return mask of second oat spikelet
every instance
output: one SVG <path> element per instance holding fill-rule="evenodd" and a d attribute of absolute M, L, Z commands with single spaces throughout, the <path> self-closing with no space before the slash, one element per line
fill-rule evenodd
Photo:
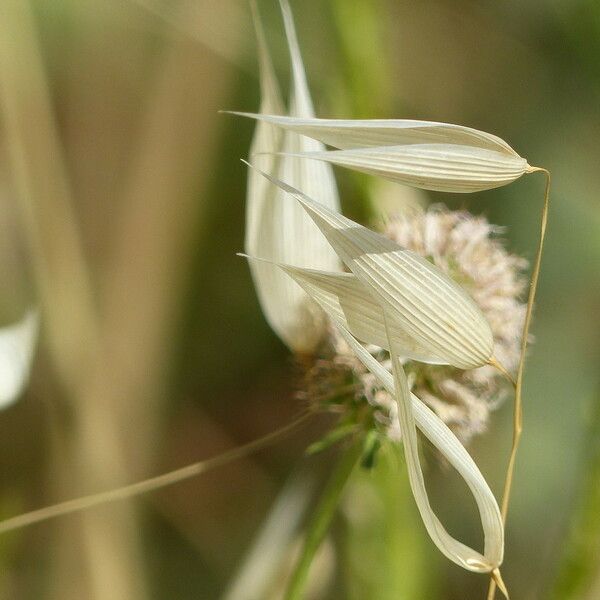
<path fill-rule="evenodd" d="M 527 285 L 523 274 L 528 265 L 525 259 L 507 252 L 499 236 L 503 230 L 489 223 L 486 218 L 463 211 L 450 211 L 439 204 L 426 211 L 420 210 L 392 217 L 383 227 L 384 234 L 400 245 L 428 259 L 462 287 L 473 299 L 488 321 L 493 334 L 495 357 L 511 372 L 515 371 L 519 358 L 520 339 L 526 307 L 521 298 Z M 435 411 L 464 443 L 486 431 L 491 413 L 501 402 L 510 390 L 507 380 L 495 367 L 486 365 L 470 370 L 406 360 L 404 364 L 412 391 Z M 378 409 L 377 416 L 390 438 L 397 440 L 401 438 L 396 415 L 396 402 L 352 353 L 336 328 L 332 327 L 327 338 L 320 347 L 319 357 L 304 375 L 302 397 L 329 397 L 335 389 L 354 381 L 350 389 L 353 397 L 362 397 Z M 377 355 L 387 365 L 390 356 L 381 352 Z"/>

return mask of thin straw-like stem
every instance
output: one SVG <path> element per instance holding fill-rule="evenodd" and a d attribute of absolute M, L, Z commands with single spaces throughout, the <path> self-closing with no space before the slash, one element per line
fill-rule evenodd
<path fill-rule="evenodd" d="M 204 473 L 210 470 L 249 455 L 273 444 L 283 438 L 304 423 L 314 414 L 310 411 L 304 411 L 301 415 L 288 424 L 275 431 L 241 446 L 236 447 L 221 454 L 203 461 L 197 462 L 164 474 L 128 485 L 96 494 L 85 496 L 59 503 L 13 517 L 0 522 L 0 534 L 54 518 L 70 514 L 115 501 L 127 499 L 165 487 Z"/>
<path fill-rule="evenodd" d="M 550 172 L 545 169 L 536 167 L 531 167 L 529 172 L 543 172 L 546 178 L 546 182 L 541 219 L 540 236 L 536 255 L 531 277 L 531 281 L 521 342 L 521 350 L 515 385 L 515 393 L 513 423 L 513 439 L 505 480 L 501 508 L 502 520 L 506 523 L 518 447 L 522 433 L 522 389 L 528 337 L 533 309 L 538 283 L 547 223 L 551 180 Z M 493 600 L 495 596 L 496 582 L 492 577 L 489 586 L 487 600 Z"/>
<path fill-rule="evenodd" d="M 488 361 L 490 365 L 494 367 L 511 382 L 512 386 L 516 388 L 516 381 L 512 374 L 494 357 L 493 357 Z"/>

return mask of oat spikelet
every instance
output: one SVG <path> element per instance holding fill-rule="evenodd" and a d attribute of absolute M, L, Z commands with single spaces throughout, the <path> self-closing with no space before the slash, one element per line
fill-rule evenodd
<path fill-rule="evenodd" d="M 384 225 L 384 234 L 400 245 L 428 259 L 458 284 L 470 295 L 489 323 L 493 336 L 495 357 L 510 371 L 514 371 L 518 363 L 520 339 L 526 308 L 521 298 L 527 283 L 523 275 L 528 261 L 507 252 L 499 236 L 503 230 L 491 224 L 483 217 L 460 211 L 451 211 L 441 206 L 435 206 L 426 211 L 414 212 L 407 216 L 395 216 Z M 428 364 L 406 359 L 404 363 L 412 392 L 431 407 L 464 443 L 486 430 L 491 411 L 497 407 L 509 390 L 506 380 L 493 366 L 464 370 L 445 365 Z M 335 327 L 331 327 L 327 338 L 318 351 L 318 358 L 306 375 L 303 386 L 307 397 L 315 399 L 317 404 L 324 398 L 328 398 L 327 410 L 343 411 L 343 398 L 365 399 L 377 409 L 375 417 L 391 438 L 396 440 L 400 438 L 395 401 L 349 349 Z M 389 369 L 389 353 L 372 346 L 373 355 Z M 332 406 L 331 398 L 337 399 Z"/>

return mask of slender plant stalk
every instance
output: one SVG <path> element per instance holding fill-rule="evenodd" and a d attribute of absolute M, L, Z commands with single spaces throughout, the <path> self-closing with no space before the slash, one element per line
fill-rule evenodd
<path fill-rule="evenodd" d="M 290 423 L 275 431 L 241 446 L 236 447 L 221 454 L 203 461 L 197 462 L 164 474 L 125 486 L 99 493 L 70 500 L 16 516 L 0 522 L 0 534 L 54 518 L 66 515 L 115 501 L 127 499 L 165 487 L 204 473 L 210 470 L 224 465 L 263 449 L 282 439 L 305 422 L 314 414 L 310 411 L 305 411 Z"/>
<path fill-rule="evenodd" d="M 551 178 L 549 171 L 542 168 L 532 167 L 530 172 L 541 172 L 545 174 L 546 182 L 541 219 L 540 236 L 532 274 L 521 343 L 521 350 L 515 385 L 515 392 L 513 422 L 513 439 L 505 480 L 501 508 L 502 520 L 506 523 L 517 453 L 522 433 L 522 389 L 528 337 L 535 298 L 538 284 L 547 224 Z M 497 585 L 495 580 L 491 577 L 488 593 L 487 600 L 494 600 L 495 592 Z"/>
<path fill-rule="evenodd" d="M 514 387 L 516 387 L 516 380 L 508 370 L 500 363 L 499 363 L 495 357 L 492 357 L 489 361 L 489 365 L 494 367 L 504 376 L 509 380 Z"/>
<path fill-rule="evenodd" d="M 307 583 L 311 564 L 328 530 L 346 485 L 354 469 L 362 454 L 363 446 L 360 439 L 355 441 L 354 445 L 345 452 L 333 473 L 315 509 L 308 527 L 300 558 L 292 575 L 286 591 L 285 600 L 302 600 Z"/>

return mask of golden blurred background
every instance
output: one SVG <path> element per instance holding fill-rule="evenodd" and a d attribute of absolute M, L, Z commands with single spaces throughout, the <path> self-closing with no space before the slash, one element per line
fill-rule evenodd
<path fill-rule="evenodd" d="M 251 122 L 217 112 L 222 109 L 256 111 L 259 103 L 255 42 L 248 3 L 240 0 L 3 0 L 0 21 L 0 318 L 11 323 L 33 302 L 42 305 L 43 335 L 26 396 L 0 414 L 0 514 L 4 517 L 137 480 L 213 455 L 277 429 L 296 415 L 291 358 L 260 313 L 246 262 L 235 254 L 243 249 L 245 170 L 239 159 L 247 156 L 253 128 Z M 525 386 L 525 427 L 508 527 L 504 576 L 517 599 L 600 598 L 600 512 L 600 382 L 598 377 L 600 288 L 600 3 L 593 0 L 481 1 L 304 0 L 291 3 L 318 117 L 413 118 L 464 124 L 500 135 L 533 164 L 544 166 L 554 174 L 551 213 Z M 8 599 L 112 600 L 187 599 L 261 600 L 279 597 L 305 520 L 337 452 L 307 458 L 303 450 L 327 428 L 326 418 L 274 447 L 200 477 L 124 503 L 114 503 L 0 536 L 0 597 Z M 487 580 L 446 562 L 430 544 L 412 501 L 402 461 L 392 457 L 355 476 L 311 574 L 311 599 L 460 600 L 485 597 Z M 484 214 L 504 227 L 510 250 L 533 258 L 543 191 L 543 178 L 530 177 L 502 189 L 465 197 L 430 193 L 427 199 Z M 452 532 L 477 543 L 476 509 L 455 476 L 427 454 L 427 482 L 436 508 Z M 500 495 L 510 444 L 512 410 L 507 402 L 470 449 L 494 491 Z M 261 0 L 259 4 L 281 81 L 289 80 L 288 58 L 277 2 Z M 344 208 L 352 218 L 365 217 L 364 180 L 336 170 Z M 589 539 L 574 537 L 573 528 L 582 522 Z"/>

